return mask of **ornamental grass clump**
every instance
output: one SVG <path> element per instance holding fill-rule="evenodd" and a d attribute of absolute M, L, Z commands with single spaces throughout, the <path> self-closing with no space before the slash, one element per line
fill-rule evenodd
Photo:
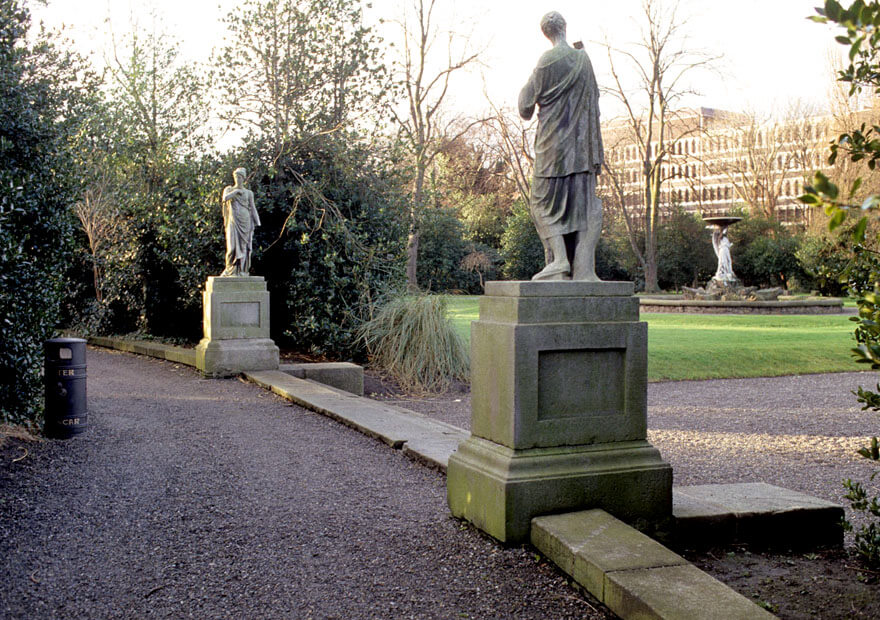
<path fill-rule="evenodd" d="M 373 365 L 392 376 L 404 390 L 415 393 L 444 392 L 454 380 L 467 380 L 469 369 L 469 354 L 465 343 L 446 317 L 446 304 L 443 296 L 427 295 L 408 295 L 394 298 L 378 308 L 373 317 L 360 328 L 360 336 L 366 345 Z"/>

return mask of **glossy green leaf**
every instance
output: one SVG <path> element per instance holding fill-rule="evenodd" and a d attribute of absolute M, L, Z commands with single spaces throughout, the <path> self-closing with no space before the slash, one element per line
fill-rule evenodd
<path fill-rule="evenodd" d="M 854 228 L 852 234 L 853 241 L 857 243 L 862 243 L 865 238 L 865 234 L 867 223 L 867 218 L 862 216 Z"/>
<path fill-rule="evenodd" d="M 863 181 L 861 177 L 858 177 L 853 183 L 850 190 L 850 198 L 852 198 L 861 186 Z"/>

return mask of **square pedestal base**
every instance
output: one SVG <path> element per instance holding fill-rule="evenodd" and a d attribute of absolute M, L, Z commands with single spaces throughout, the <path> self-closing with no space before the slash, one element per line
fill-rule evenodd
<path fill-rule="evenodd" d="M 233 376 L 243 371 L 274 370 L 279 368 L 279 349 L 270 338 L 212 340 L 204 337 L 196 348 L 196 364 L 198 369 L 202 371 L 204 375 L 212 377 L 222 377 Z"/>
<path fill-rule="evenodd" d="M 617 442 L 608 444 L 515 450 L 472 435 L 449 459 L 447 474 L 448 502 L 453 515 L 465 519 L 502 542 L 517 543 L 528 541 L 531 519 L 541 515 L 592 508 L 601 508 L 627 522 L 641 528 L 663 526 L 670 519 L 672 507 L 672 468 L 661 459 L 659 452 L 646 441 Z"/>

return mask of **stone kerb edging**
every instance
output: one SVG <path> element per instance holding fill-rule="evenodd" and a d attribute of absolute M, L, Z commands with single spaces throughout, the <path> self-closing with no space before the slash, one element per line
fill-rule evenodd
<path fill-rule="evenodd" d="M 196 350 L 151 341 L 139 340 L 132 340 L 110 337 L 88 337 L 87 341 L 89 344 L 148 356 L 196 367 Z"/>
<path fill-rule="evenodd" d="M 531 543 L 613 612 L 622 618 L 685 620 L 758 620 L 775 617 L 748 599 L 712 577 L 662 545 L 602 510 L 597 509 L 535 518 L 532 522 Z"/>

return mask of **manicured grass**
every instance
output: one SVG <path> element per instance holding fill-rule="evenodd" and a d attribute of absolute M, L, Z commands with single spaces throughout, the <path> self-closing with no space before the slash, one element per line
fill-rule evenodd
<path fill-rule="evenodd" d="M 854 324 L 843 315 L 800 316 L 655 314 L 646 312 L 640 317 L 649 324 L 649 381 L 670 380 L 752 377 L 863 370 L 850 357 L 849 350 L 853 346 L 852 331 Z M 478 319 L 478 296 L 449 296 L 447 300 L 448 315 L 462 335 L 469 340 L 470 322 Z"/>
<path fill-rule="evenodd" d="M 469 344 L 470 339 L 470 323 L 479 319 L 479 296 L 446 295 L 447 315 L 456 329 Z"/>

